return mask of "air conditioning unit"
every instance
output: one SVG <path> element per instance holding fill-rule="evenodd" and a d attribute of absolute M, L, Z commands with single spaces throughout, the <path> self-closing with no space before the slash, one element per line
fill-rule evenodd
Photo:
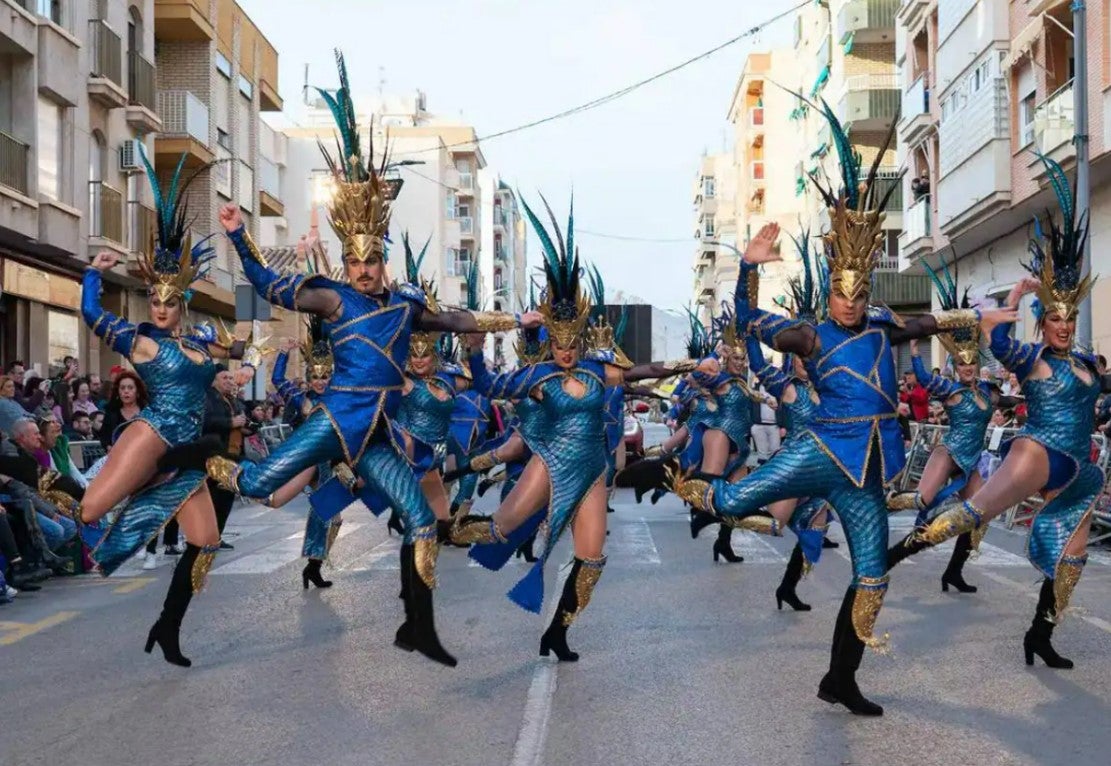
<path fill-rule="evenodd" d="M 144 170 L 142 159 L 140 154 L 142 142 L 136 139 L 122 141 L 119 151 L 119 168 L 121 172 L 131 172 Z"/>

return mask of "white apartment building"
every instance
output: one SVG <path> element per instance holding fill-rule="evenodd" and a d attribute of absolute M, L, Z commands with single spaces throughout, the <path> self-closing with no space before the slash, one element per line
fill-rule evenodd
<path fill-rule="evenodd" d="M 720 304 L 731 296 L 738 272 L 737 256 L 726 245 L 737 245 L 737 230 L 734 215 L 734 196 L 737 185 L 732 153 L 704 154 L 693 184 L 696 247 L 693 262 L 693 291 L 691 305 L 697 312 L 705 325 L 709 325 L 710 317 L 720 312 Z"/>
<path fill-rule="evenodd" d="M 481 278 L 487 294 L 484 309 L 514 312 L 523 310 L 528 302 L 528 278 L 526 262 L 526 228 L 513 190 L 490 167 L 479 170 L 479 186 L 481 199 L 491 202 L 481 206 L 481 245 L 479 251 L 479 266 Z M 515 366 L 516 357 L 514 344 L 506 339 L 506 333 L 497 333 L 488 336 L 486 352 L 497 368 Z"/>

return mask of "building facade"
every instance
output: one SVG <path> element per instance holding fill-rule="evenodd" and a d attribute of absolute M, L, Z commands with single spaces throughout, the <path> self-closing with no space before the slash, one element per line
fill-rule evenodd
<path fill-rule="evenodd" d="M 481 240 L 478 260 L 482 284 L 488 288 L 485 309 L 513 312 L 525 310 L 529 299 L 526 263 L 526 229 L 514 192 L 490 167 L 479 171 L 480 198 L 492 202 L 481 206 Z M 516 362 L 515 346 L 505 333 L 494 333 L 487 338 L 486 354 L 498 369 L 513 367 Z"/>
<path fill-rule="evenodd" d="M 737 185 L 732 153 L 705 154 L 701 160 L 693 185 L 696 242 L 692 268 L 694 276 L 691 302 L 704 324 L 708 326 L 713 315 L 719 311 L 720 303 L 731 295 L 738 271 L 738 258 L 728 245 L 737 245 L 737 229 L 734 214 L 734 201 Z"/>

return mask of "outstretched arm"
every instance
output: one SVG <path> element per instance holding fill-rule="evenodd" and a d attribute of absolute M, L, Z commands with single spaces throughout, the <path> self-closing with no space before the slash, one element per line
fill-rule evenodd
<path fill-rule="evenodd" d="M 697 368 L 697 362 L 693 360 L 683 360 L 670 362 L 653 362 L 637 365 L 627 370 L 621 370 L 608 364 L 607 367 L 620 371 L 622 382 L 627 383 L 650 379 L 666 378 L 691 372 Z"/>
<path fill-rule="evenodd" d="M 911 341 L 911 347 L 913 372 L 919 383 L 925 388 L 931 397 L 944 400 L 951 396 L 959 386 L 955 383 L 939 375 L 935 375 L 926 369 L 919 355 L 916 341 Z"/>
<path fill-rule="evenodd" d="M 113 267 L 118 260 L 119 255 L 105 251 L 97 255 L 83 276 L 81 309 L 84 320 L 91 330 L 107 344 L 114 351 L 130 359 L 137 336 L 137 327 L 103 308 L 100 299 L 102 283 L 102 272 Z"/>
<path fill-rule="evenodd" d="M 769 394 L 777 400 L 783 400 L 788 389 L 793 389 L 792 381 L 782 370 L 768 363 L 763 355 L 760 342 L 751 335 L 747 335 L 746 344 L 750 366 L 760 383 Z"/>
<path fill-rule="evenodd" d="M 537 376 L 535 366 L 528 366 L 504 373 L 492 374 L 488 369 L 480 346 L 472 350 L 467 362 L 472 375 L 471 388 L 489 399 L 510 400 L 520 400 L 528 395 Z"/>
<path fill-rule="evenodd" d="M 502 332 L 521 328 L 532 329 L 539 326 L 542 320 L 539 314 L 532 312 L 519 316 L 504 312 L 474 312 L 462 310 L 434 311 L 424 310 L 414 319 L 414 327 L 419 330 L 457 333 L 492 332 Z"/>

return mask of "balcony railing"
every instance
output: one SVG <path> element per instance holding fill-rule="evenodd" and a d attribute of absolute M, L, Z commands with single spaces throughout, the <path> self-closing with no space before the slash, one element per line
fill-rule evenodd
<path fill-rule="evenodd" d="M 925 196 L 913 203 L 905 212 L 903 219 L 903 232 L 907 242 L 912 242 L 918 239 L 931 236 L 932 232 L 930 212 L 931 202 L 929 196 Z"/>
<path fill-rule="evenodd" d="M 457 217 L 456 219 L 460 225 L 460 233 L 464 235 L 470 235 L 474 233 L 474 221 L 473 217 L 468 216 L 464 217 Z"/>
<path fill-rule="evenodd" d="M 228 199 L 232 199 L 231 177 L 231 151 L 218 144 L 215 149 L 215 156 L 218 161 L 214 164 L 211 172 L 215 190 L 224 197 Z"/>
<path fill-rule="evenodd" d="M 23 143 L 6 133 L 0 132 L 0 184 L 12 188 L 24 195 L 28 194 L 28 177 L 27 173 L 28 163 L 29 146 Z"/>
<path fill-rule="evenodd" d="M 887 194 L 889 189 L 894 188 L 890 198 L 884 208 L 885 213 L 901 213 L 903 209 L 903 186 L 902 177 L 898 170 L 881 168 L 877 172 L 877 177 L 875 187 L 877 192 L 876 201 L 880 200 Z"/>
<path fill-rule="evenodd" d="M 268 194 L 277 199 L 281 199 L 280 178 L 279 170 L 277 165 L 264 157 L 260 157 L 259 170 L 259 190 Z"/>
<path fill-rule="evenodd" d="M 1065 143 L 1073 140 L 1075 127 L 1074 118 L 1074 106 L 1073 81 L 1072 79 L 1035 107 L 1034 124 L 1034 137 L 1040 152 L 1048 153 Z"/>
<path fill-rule="evenodd" d="M 473 175 L 469 172 L 460 172 L 459 177 L 459 190 L 469 190 L 473 189 Z"/>
<path fill-rule="evenodd" d="M 447 275 L 453 277 L 465 277 L 468 273 L 471 262 L 469 258 L 461 258 L 457 257 L 448 261 L 447 268 Z"/>
<path fill-rule="evenodd" d="M 254 172 L 252 168 L 241 160 L 237 164 L 238 173 L 237 188 L 235 198 L 240 207 L 249 212 L 253 212 L 255 208 L 254 201 Z"/>
<path fill-rule="evenodd" d="M 206 146 L 209 142 L 209 109 L 197 96 L 186 90 L 168 90 L 157 92 L 158 112 L 163 122 L 162 136 L 189 136 Z"/>
<path fill-rule="evenodd" d="M 128 55 L 128 83 L 129 103 L 142 106 L 152 111 L 156 111 L 156 90 L 155 69 L 153 64 L 145 59 L 138 51 L 130 51 Z"/>
<path fill-rule="evenodd" d="M 136 200 L 127 202 L 128 212 L 128 230 L 127 246 L 130 252 L 144 252 L 152 246 L 156 228 L 155 211 Z"/>
<path fill-rule="evenodd" d="M 91 59 L 92 75 L 110 80 L 118 85 L 123 86 L 122 69 L 122 43 L 120 38 L 105 21 L 97 19 L 89 22 L 89 36 L 91 44 Z"/>
<path fill-rule="evenodd" d="M 504 209 L 500 206 L 494 206 L 493 216 L 494 224 L 501 226 L 508 226 L 508 216 Z"/>
<path fill-rule="evenodd" d="M 124 243 L 123 220 L 123 197 L 121 193 L 108 185 L 98 181 L 91 181 L 89 185 L 90 202 L 89 206 L 90 216 L 90 228 L 89 233 L 91 237 L 99 237 L 119 243 Z"/>
<path fill-rule="evenodd" d="M 919 116 L 929 114 L 929 89 L 927 85 L 928 73 L 923 73 L 904 93 L 902 98 L 901 113 L 902 119 L 909 121 Z"/>

